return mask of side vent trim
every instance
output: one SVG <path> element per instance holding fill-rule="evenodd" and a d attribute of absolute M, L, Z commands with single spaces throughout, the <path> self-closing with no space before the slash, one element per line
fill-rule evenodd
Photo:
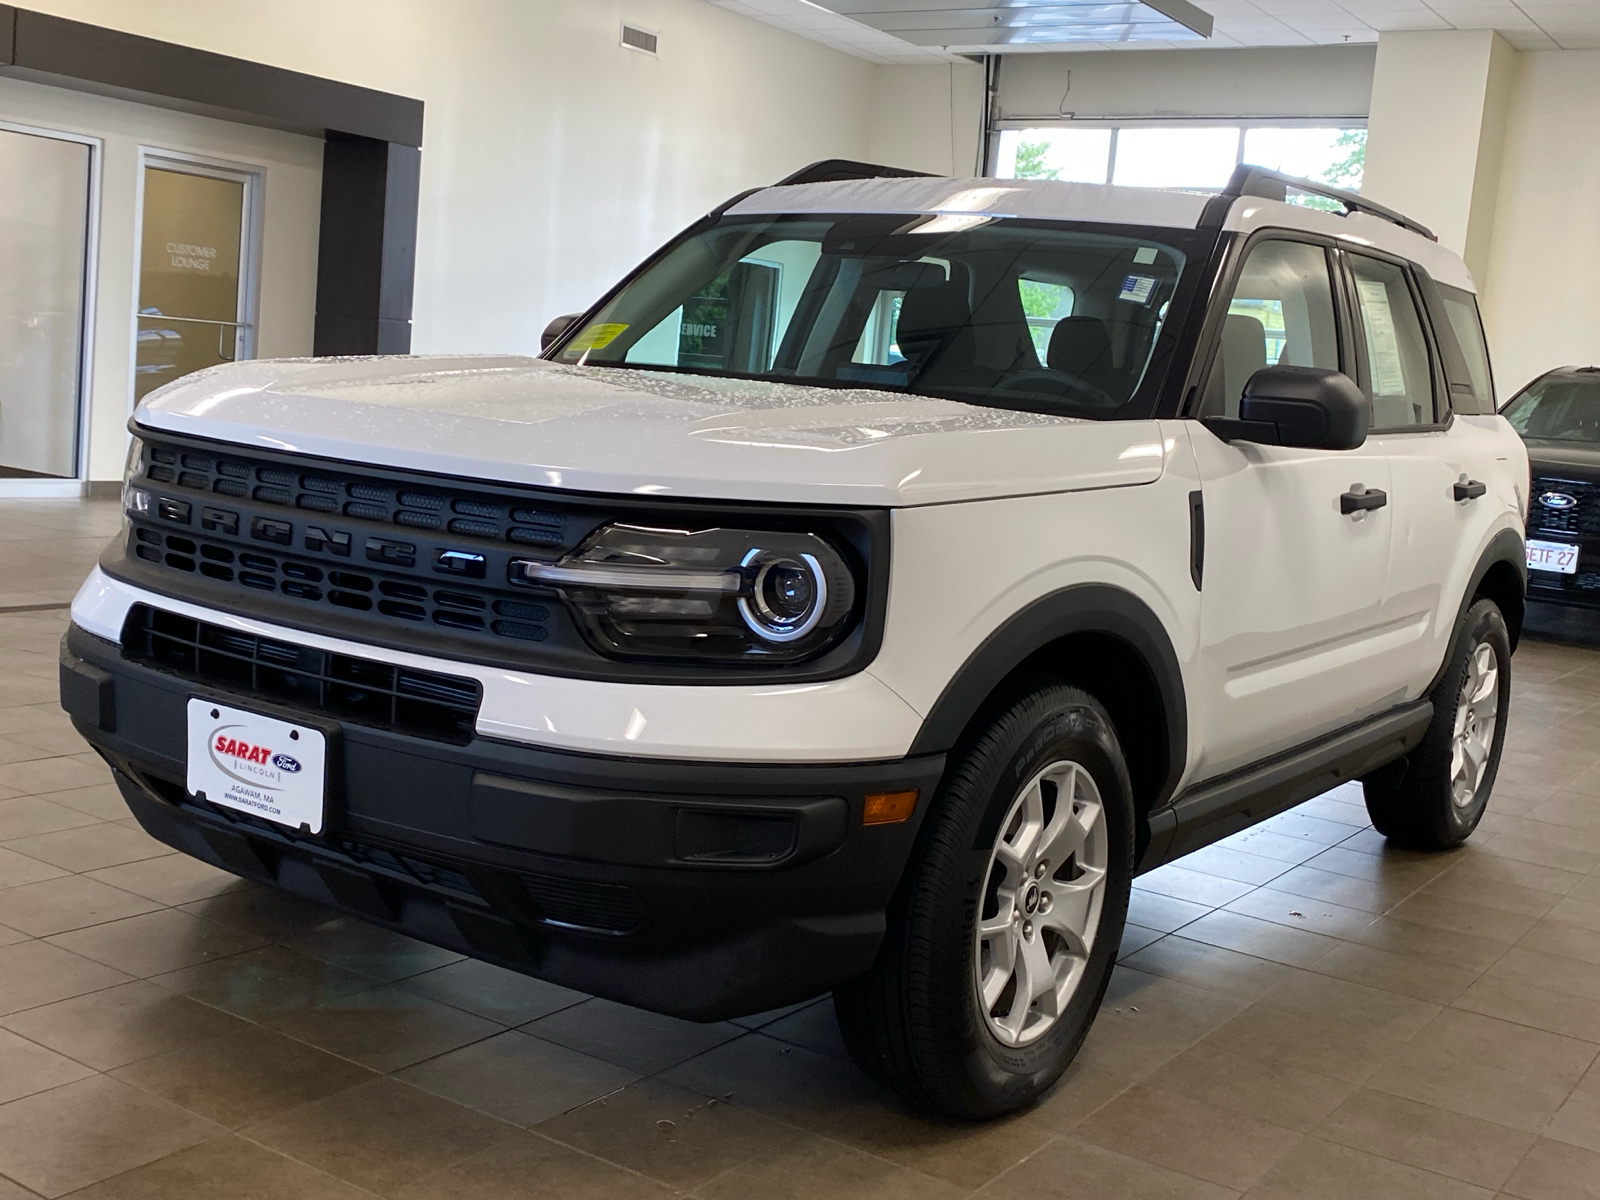
<path fill-rule="evenodd" d="M 658 56 L 658 34 L 624 22 L 620 29 L 620 43 L 622 47 L 652 56 Z"/>

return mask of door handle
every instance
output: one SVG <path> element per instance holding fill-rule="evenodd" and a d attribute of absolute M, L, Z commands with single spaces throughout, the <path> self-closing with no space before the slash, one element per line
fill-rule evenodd
<path fill-rule="evenodd" d="M 1456 501 L 1464 501 L 1477 498 L 1486 494 L 1487 485 L 1480 481 L 1472 480 L 1464 478 L 1453 485 L 1453 496 Z"/>
<path fill-rule="evenodd" d="M 1375 489 L 1364 489 L 1358 490 L 1354 488 L 1342 494 L 1340 498 L 1340 510 L 1343 516 L 1382 508 L 1387 504 L 1387 496 L 1384 491 Z"/>

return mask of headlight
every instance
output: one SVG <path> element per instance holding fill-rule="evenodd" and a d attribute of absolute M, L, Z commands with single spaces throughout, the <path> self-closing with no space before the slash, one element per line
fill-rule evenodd
<path fill-rule="evenodd" d="M 569 605 L 587 637 L 601 651 L 612 655 L 728 661 L 793 661 L 817 654 L 849 630 L 856 615 L 857 583 L 848 562 L 829 542 L 814 534 L 723 529 L 694 530 L 615 525 L 604 527 L 570 555 L 555 563 L 516 558 L 510 567 L 512 583 L 555 589 Z"/>
<path fill-rule="evenodd" d="M 149 515 L 151 500 L 150 493 L 142 489 L 131 487 L 130 482 L 139 475 L 142 469 L 144 446 L 142 439 L 136 436 L 131 439 L 126 459 L 122 495 L 122 503 L 124 515 L 144 517 Z"/>

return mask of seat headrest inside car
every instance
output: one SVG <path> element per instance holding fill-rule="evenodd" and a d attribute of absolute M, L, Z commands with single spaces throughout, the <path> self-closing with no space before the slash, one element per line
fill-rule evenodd
<path fill-rule="evenodd" d="M 1058 321 L 1052 333 L 1047 351 L 1047 366 L 1051 369 L 1082 378 L 1089 378 L 1105 372 L 1112 367 L 1110 338 L 1105 324 L 1101 319 L 1091 316 L 1067 316 Z"/>
<path fill-rule="evenodd" d="M 1227 416 L 1237 416 L 1239 402 L 1246 384 L 1253 375 L 1267 365 L 1266 331 L 1263 323 L 1251 315 L 1230 314 L 1225 318 L 1221 344 Z"/>
<path fill-rule="evenodd" d="M 907 291 L 902 302 L 896 328 L 896 340 L 901 352 L 910 358 L 922 361 L 953 342 L 962 331 L 969 330 L 972 314 L 964 283 L 948 282 L 932 286 L 916 287 Z"/>

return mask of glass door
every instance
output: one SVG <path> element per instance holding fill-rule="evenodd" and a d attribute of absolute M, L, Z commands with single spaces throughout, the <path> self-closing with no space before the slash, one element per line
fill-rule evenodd
<path fill-rule="evenodd" d="M 0 479 L 75 478 L 78 473 L 78 448 L 91 185 L 91 146 L 83 142 L 0 127 Z"/>
<path fill-rule="evenodd" d="M 165 384 L 199 369 L 251 356 L 252 328 L 249 313 L 254 175 L 174 160 L 149 158 L 144 163 L 134 385 L 135 402 Z"/>

